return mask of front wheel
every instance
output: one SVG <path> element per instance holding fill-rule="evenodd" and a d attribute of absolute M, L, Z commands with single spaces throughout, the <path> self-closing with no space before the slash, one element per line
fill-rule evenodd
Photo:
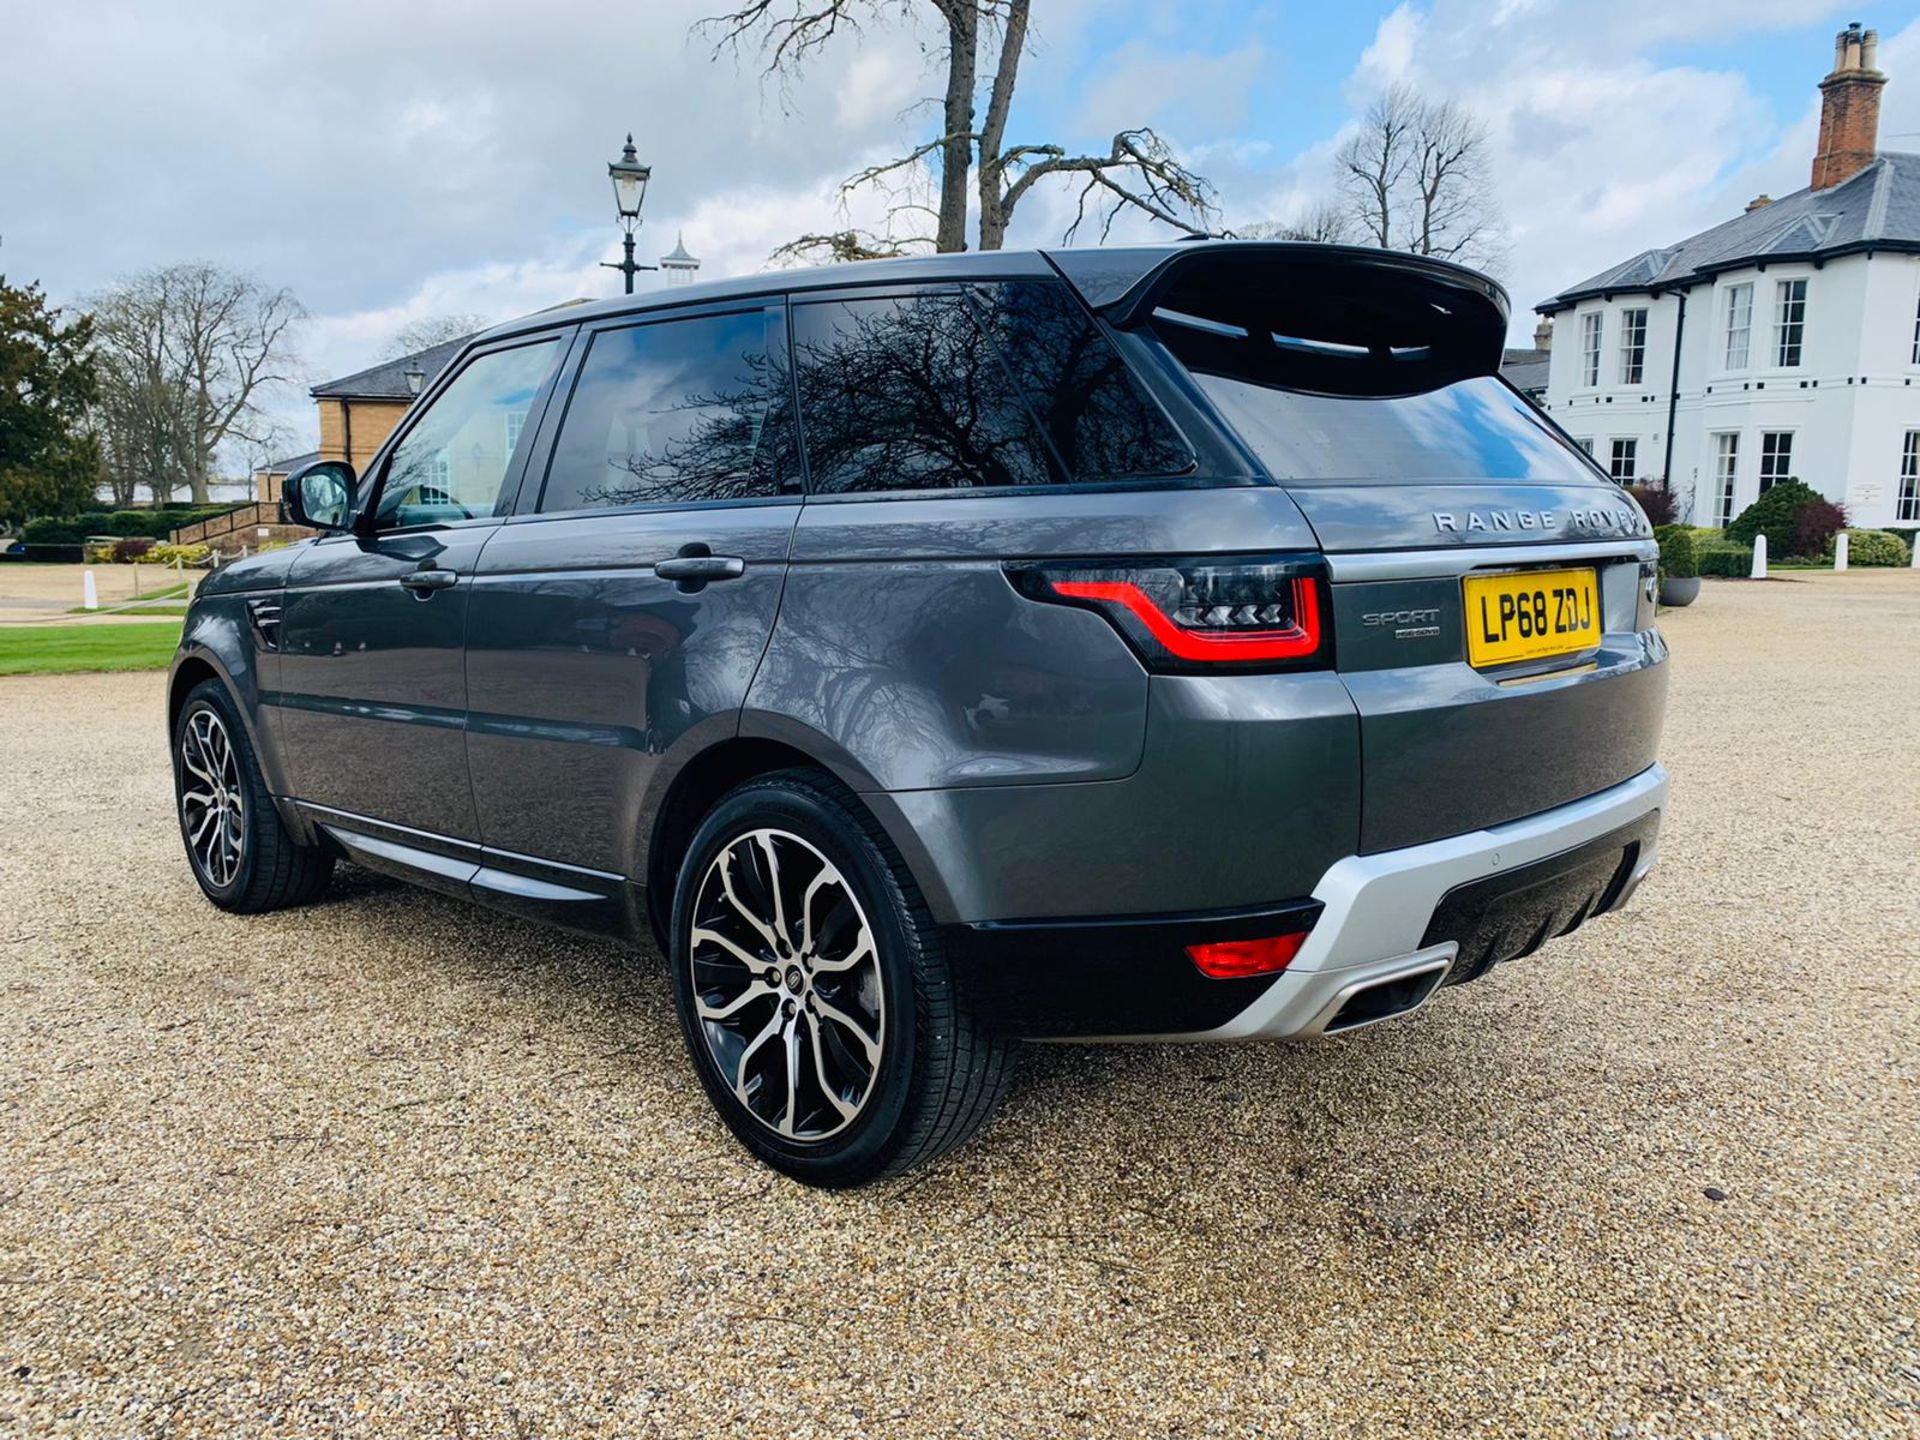
<path fill-rule="evenodd" d="M 173 753 L 177 815 L 193 873 L 206 896 L 220 908 L 240 913 L 256 913 L 311 901 L 324 889 L 333 871 L 333 855 L 321 849 L 298 844 L 281 821 L 233 702 L 218 680 L 208 679 L 193 687 L 175 722 Z"/>
<path fill-rule="evenodd" d="M 929 1161 L 962 1142 L 985 1122 L 1005 1087 L 1011 1046 L 977 1026 L 956 990 L 936 929 L 906 868 L 881 829 L 850 794 L 828 777 L 796 770 L 755 779 L 725 796 L 697 830 L 678 875 L 673 907 L 671 961 L 675 999 L 688 1049 L 709 1097 L 742 1144 L 773 1167 L 808 1184 L 839 1187 L 868 1183 Z"/>

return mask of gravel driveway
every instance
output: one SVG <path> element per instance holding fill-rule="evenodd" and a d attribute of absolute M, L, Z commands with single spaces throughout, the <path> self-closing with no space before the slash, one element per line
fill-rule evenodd
<path fill-rule="evenodd" d="M 711 1115 L 684 1059 L 658 963 L 351 872 L 311 911 L 240 921 L 207 907 L 190 880 L 170 815 L 157 675 L 0 680 L 0 1433 L 101 1436 L 1066 1435 L 1910 1435 L 1920 1426 L 1920 574 L 1858 574 L 1707 587 L 1700 604 L 1664 621 L 1676 656 L 1667 753 L 1675 784 L 1662 864 L 1631 910 L 1438 1000 L 1426 1018 L 1308 1047 L 1031 1049 L 1013 1099 L 981 1140 L 933 1172 L 852 1196 L 806 1192 L 747 1162 Z"/>

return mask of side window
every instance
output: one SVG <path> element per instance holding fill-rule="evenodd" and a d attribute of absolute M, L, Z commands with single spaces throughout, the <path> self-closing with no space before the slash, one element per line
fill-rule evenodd
<path fill-rule="evenodd" d="M 561 349 L 557 338 L 483 355 L 470 361 L 409 430 L 389 456 L 375 519 L 378 530 L 485 517 L 498 513 L 505 481 L 521 435 L 516 417 L 523 419 L 556 362 Z"/>
<path fill-rule="evenodd" d="M 797 469 L 788 458 L 792 445 L 783 311 L 756 308 L 746 312 L 669 320 L 601 332 L 593 337 L 563 420 L 539 509 L 546 513 L 647 504 L 734 500 L 778 494 Z"/>
<path fill-rule="evenodd" d="M 1041 422 L 1070 479 L 1081 480 L 1178 475 L 1193 468 L 1195 457 L 1156 403 L 1129 370 L 1123 358 L 1060 283 L 1041 281 L 1016 281 L 972 287 L 991 334 Z"/>
<path fill-rule="evenodd" d="M 1033 418 L 1011 375 L 993 348 L 978 311 L 957 289 L 886 298 L 799 304 L 794 307 L 795 357 L 809 472 L 816 493 L 855 493 L 1049 484 L 1058 479 Z"/>

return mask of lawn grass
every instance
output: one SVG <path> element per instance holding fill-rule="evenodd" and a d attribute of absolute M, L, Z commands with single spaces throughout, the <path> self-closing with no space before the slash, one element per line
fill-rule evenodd
<path fill-rule="evenodd" d="M 169 664 L 181 634 L 179 625 L 156 623 L 10 627 L 0 627 L 0 675 L 41 674 L 162 669 Z"/>

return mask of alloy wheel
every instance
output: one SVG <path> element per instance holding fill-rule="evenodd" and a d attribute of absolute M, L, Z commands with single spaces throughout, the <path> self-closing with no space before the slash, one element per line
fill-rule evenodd
<path fill-rule="evenodd" d="M 702 876 L 692 911 L 688 959 L 699 1032 L 722 1081 L 758 1123 L 787 1140 L 821 1141 L 852 1124 L 874 1091 L 886 1040 L 885 997 L 874 930 L 850 882 L 818 848 L 792 832 L 764 827 L 736 835 L 715 856 Z"/>
<path fill-rule="evenodd" d="M 220 890 L 232 885 L 244 859 L 246 842 L 246 803 L 238 755 L 222 719 L 214 710 L 203 708 L 190 713 L 179 739 L 181 817 L 189 851 L 204 880 Z"/>

